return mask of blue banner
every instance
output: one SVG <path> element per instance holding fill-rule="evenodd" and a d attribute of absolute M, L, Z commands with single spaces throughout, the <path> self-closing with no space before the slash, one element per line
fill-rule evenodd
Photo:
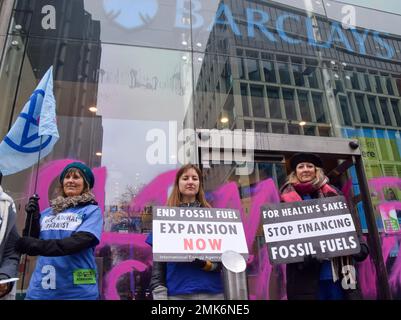
<path fill-rule="evenodd" d="M 9 175 L 26 169 L 38 162 L 40 151 L 40 159 L 49 154 L 52 150 L 59 137 L 56 120 L 56 103 L 53 91 L 53 67 L 50 67 L 34 91 L 29 100 L 25 105 L 19 116 L 8 133 L 0 144 L 0 169 L 3 175 Z"/>

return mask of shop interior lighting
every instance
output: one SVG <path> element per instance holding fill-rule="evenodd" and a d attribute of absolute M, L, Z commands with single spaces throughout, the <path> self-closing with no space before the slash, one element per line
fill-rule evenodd
<path fill-rule="evenodd" d="M 220 122 L 224 124 L 227 123 L 228 123 L 229 120 L 228 117 L 224 116 L 220 119 Z"/>
<path fill-rule="evenodd" d="M 306 122 L 304 121 L 302 121 L 298 124 L 301 126 L 305 126 L 306 124 Z"/>

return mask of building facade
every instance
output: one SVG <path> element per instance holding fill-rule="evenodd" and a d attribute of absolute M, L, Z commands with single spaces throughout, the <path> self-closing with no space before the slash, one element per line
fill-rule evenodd
<path fill-rule="evenodd" d="M 104 237 L 96 250 L 99 268 L 102 299 L 152 299 L 148 288 L 152 265 L 152 250 L 144 242 L 151 229 L 151 206 L 165 204 L 176 170 L 184 163 L 192 162 L 201 165 L 208 200 L 216 207 L 229 207 L 241 210 L 252 261 L 247 270 L 249 299 L 286 299 L 284 265 L 270 265 L 261 226 L 260 206 L 274 200 L 289 171 L 288 160 L 296 151 L 317 152 L 325 162 L 324 169 L 334 184 L 343 191 L 354 207 L 358 221 L 371 248 L 371 257 L 356 267 L 364 299 L 401 298 L 399 242 L 401 217 L 401 37 L 399 29 L 401 5 L 390 1 L 377 7 L 372 1 L 218 0 L 150 0 L 146 1 L 92 0 L 2 0 L 0 6 L 0 134 L 4 137 L 38 82 L 49 67 L 53 66 L 60 138 L 53 151 L 37 166 L 4 178 L 2 183 L 19 205 L 19 228 L 24 224 L 23 208 L 37 183 L 42 206 L 51 197 L 60 167 L 74 160 L 84 161 L 94 169 L 96 178 L 95 193 L 104 213 Z M 18 285 L 20 295 L 24 294 L 36 259 L 29 259 L 25 284 Z M 235 144 L 236 134 L 240 136 L 240 144 Z"/>

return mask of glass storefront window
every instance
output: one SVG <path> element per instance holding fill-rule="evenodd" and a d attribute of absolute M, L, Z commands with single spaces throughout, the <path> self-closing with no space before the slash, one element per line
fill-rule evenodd
<path fill-rule="evenodd" d="M 267 82 L 277 83 L 276 73 L 273 61 L 268 61 L 262 60 L 263 70 L 266 83 Z"/>
<path fill-rule="evenodd" d="M 363 96 L 359 95 L 356 95 L 355 97 L 356 105 L 358 112 L 359 115 L 362 123 L 369 123 L 369 121 L 365 106 Z"/>
<path fill-rule="evenodd" d="M 380 118 L 378 112 L 376 104 L 376 99 L 374 97 L 370 97 L 369 99 L 368 97 L 369 107 L 370 105 L 370 109 L 372 116 L 374 125 L 375 124 L 381 124 Z"/>
<path fill-rule="evenodd" d="M 400 105 L 400 101 L 398 100 L 391 100 L 391 103 L 395 117 L 397 125 L 397 126 L 401 126 L 401 120 Z"/>
<path fill-rule="evenodd" d="M 267 88 L 267 94 L 269 106 L 270 116 L 272 118 L 278 118 L 276 119 L 282 118 L 281 108 L 280 104 L 279 89 Z"/>
<path fill-rule="evenodd" d="M 379 99 L 380 103 L 384 118 L 385 122 L 386 125 L 391 126 L 392 126 L 391 116 L 390 115 L 390 111 L 388 107 L 387 100 L 383 99 Z"/>
<path fill-rule="evenodd" d="M 347 97 L 341 96 L 339 97 L 340 103 L 340 105 L 344 122 L 344 125 L 349 126 L 353 125 L 352 124 L 351 114 L 349 110 L 349 106 Z"/>
<path fill-rule="evenodd" d="M 135 1 L 62 0 L 51 3 L 52 8 L 46 7 L 47 4 L 37 0 L 23 1 L 19 0 L 16 7 L 16 23 L 21 25 L 24 30 L 29 30 L 30 36 L 86 40 L 98 38 L 103 43 L 125 44 L 151 46 L 162 48 L 170 48 L 180 50 L 187 50 L 192 48 L 191 25 L 189 6 L 189 1 L 165 1 L 148 0 L 145 4 Z M 57 16 L 54 23 L 50 16 L 44 16 L 42 12 L 53 12 Z M 197 45 L 206 46 L 206 39 L 197 39 Z M 27 18 L 27 11 L 33 13 Z"/>
<path fill-rule="evenodd" d="M 356 29 L 343 25 L 345 3 L 337 1 L 309 1 L 287 0 L 272 1 L 128 0 L 64 0 L 45 2 L 37 0 L 17 0 L 8 36 L 0 35 L 0 43 L 5 42 L 0 68 L 0 133 L 5 134 L 40 78 L 51 64 L 54 68 L 58 124 L 61 137 L 53 152 L 40 162 L 39 182 L 45 177 L 52 177 L 39 191 L 50 199 L 59 166 L 70 160 L 82 160 L 96 170 L 99 184 L 96 190 L 105 218 L 105 239 L 96 250 L 101 270 L 102 299 L 127 299 L 133 295 L 138 299 L 152 299 L 148 288 L 152 265 L 151 248 L 144 243 L 146 236 L 152 229 L 151 205 L 165 204 L 175 171 L 182 163 L 201 163 L 208 198 L 214 206 L 236 206 L 248 220 L 257 218 L 263 201 L 271 201 L 286 178 L 290 153 L 284 149 L 272 157 L 267 141 L 259 142 L 257 157 L 247 164 L 254 170 L 245 176 L 235 172 L 241 166 L 234 162 L 203 163 L 198 133 L 200 129 L 253 130 L 261 137 L 280 135 L 312 140 L 326 147 L 328 137 L 358 139 L 384 246 L 389 241 L 381 221 L 379 205 L 386 202 L 380 186 L 392 184 L 400 200 L 401 155 L 401 80 L 400 31 L 394 29 L 399 16 L 357 7 Z M 246 231 L 253 260 L 248 271 L 250 299 L 285 299 L 285 268 L 270 265 L 261 225 L 254 230 L 246 224 Z M 36 180 L 36 166 L 3 181 L 19 206 L 19 229 L 23 223 L 23 207 Z M 349 199 L 358 199 L 359 186 L 352 168 L 337 181 L 340 187 L 347 186 Z M 327 155 L 329 172 L 341 163 Z M 360 270 L 375 269 L 369 259 Z M 363 292 L 366 298 L 375 290 L 364 287 Z M 398 248 L 392 250 L 393 258 L 398 256 Z M 257 193 L 269 183 L 265 193 Z M 363 228 L 367 230 L 366 221 L 362 220 Z M 358 212 L 363 216 L 360 202 Z"/>
<path fill-rule="evenodd" d="M 285 108 L 286 115 L 286 119 L 291 120 L 297 120 L 297 114 L 295 109 L 294 96 L 294 92 L 289 90 L 283 90 L 283 96 Z"/>
<path fill-rule="evenodd" d="M 291 83 L 291 79 L 289 69 L 289 63 L 277 62 L 278 69 L 281 83 L 290 85 Z"/>
<path fill-rule="evenodd" d="M 241 93 L 242 107 L 243 115 L 246 116 L 251 116 L 250 113 L 249 109 L 248 98 L 247 85 L 243 85 L 245 84 L 241 85 Z"/>
<path fill-rule="evenodd" d="M 309 106 L 308 92 L 298 91 L 298 101 L 302 120 L 309 122 L 313 121 L 312 120 L 311 113 Z"/>
<path fill-rule="evenodd" d="M 325 113 L 324 102 L 321 94 L 312 94 L 312 98 L 316 117 L 316 121 L 322 123 L 326 122 L 326 117 Z"/>
<path fill-rule="evenodd" d="M 9 128 L 11 120 L 13 107 L 15 103 L 15 95 L 17 88 L 19 74 L 21 67 L 25 43 L 25 38 L 17 36 L 7 38 L 4 36 L 0 36 L 0 43 L 5 43 L 5 50 L 0 66 L 0 96 L 2 97 L 2 101 L 0 111 L 0 136 L 3 137 L 7 132 Z M 0 56 L 1 58 L 1 51 Z"/>
<path fill-rule="evenodd" d="M 260 81 L 261 79 L 259 65 L 258 60 L 250 59 L 245 59 L 248 72 L 248 79 L 254 81 Z"/>
<path fill-rule="evenodd" d="M 250 88 L 251 97 L 253 114 L 254 117 L 258 117 L 262 118 L 266 117 L 266 115 L 264 105 L 263 91 L 263 87 L 259 86 L 255 86 L 251 85 Z"/>

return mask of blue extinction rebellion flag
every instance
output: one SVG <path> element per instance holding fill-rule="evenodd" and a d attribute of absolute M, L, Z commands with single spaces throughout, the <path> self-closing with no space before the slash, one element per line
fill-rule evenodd
<path fill-rule="evenodd" d="M 56 120 L 56 103 L 53 91 L 53 67 L 50 67 L 31 96 L 29 100 L 25 105 L 19 116 L 8 133 L 0 144 L 0 169 L 3 175 L 9 175 L 25 169 L 36 163 L 40 152 L 40 159 L 49 154 L 52 150 L 59 137 Z"/>

